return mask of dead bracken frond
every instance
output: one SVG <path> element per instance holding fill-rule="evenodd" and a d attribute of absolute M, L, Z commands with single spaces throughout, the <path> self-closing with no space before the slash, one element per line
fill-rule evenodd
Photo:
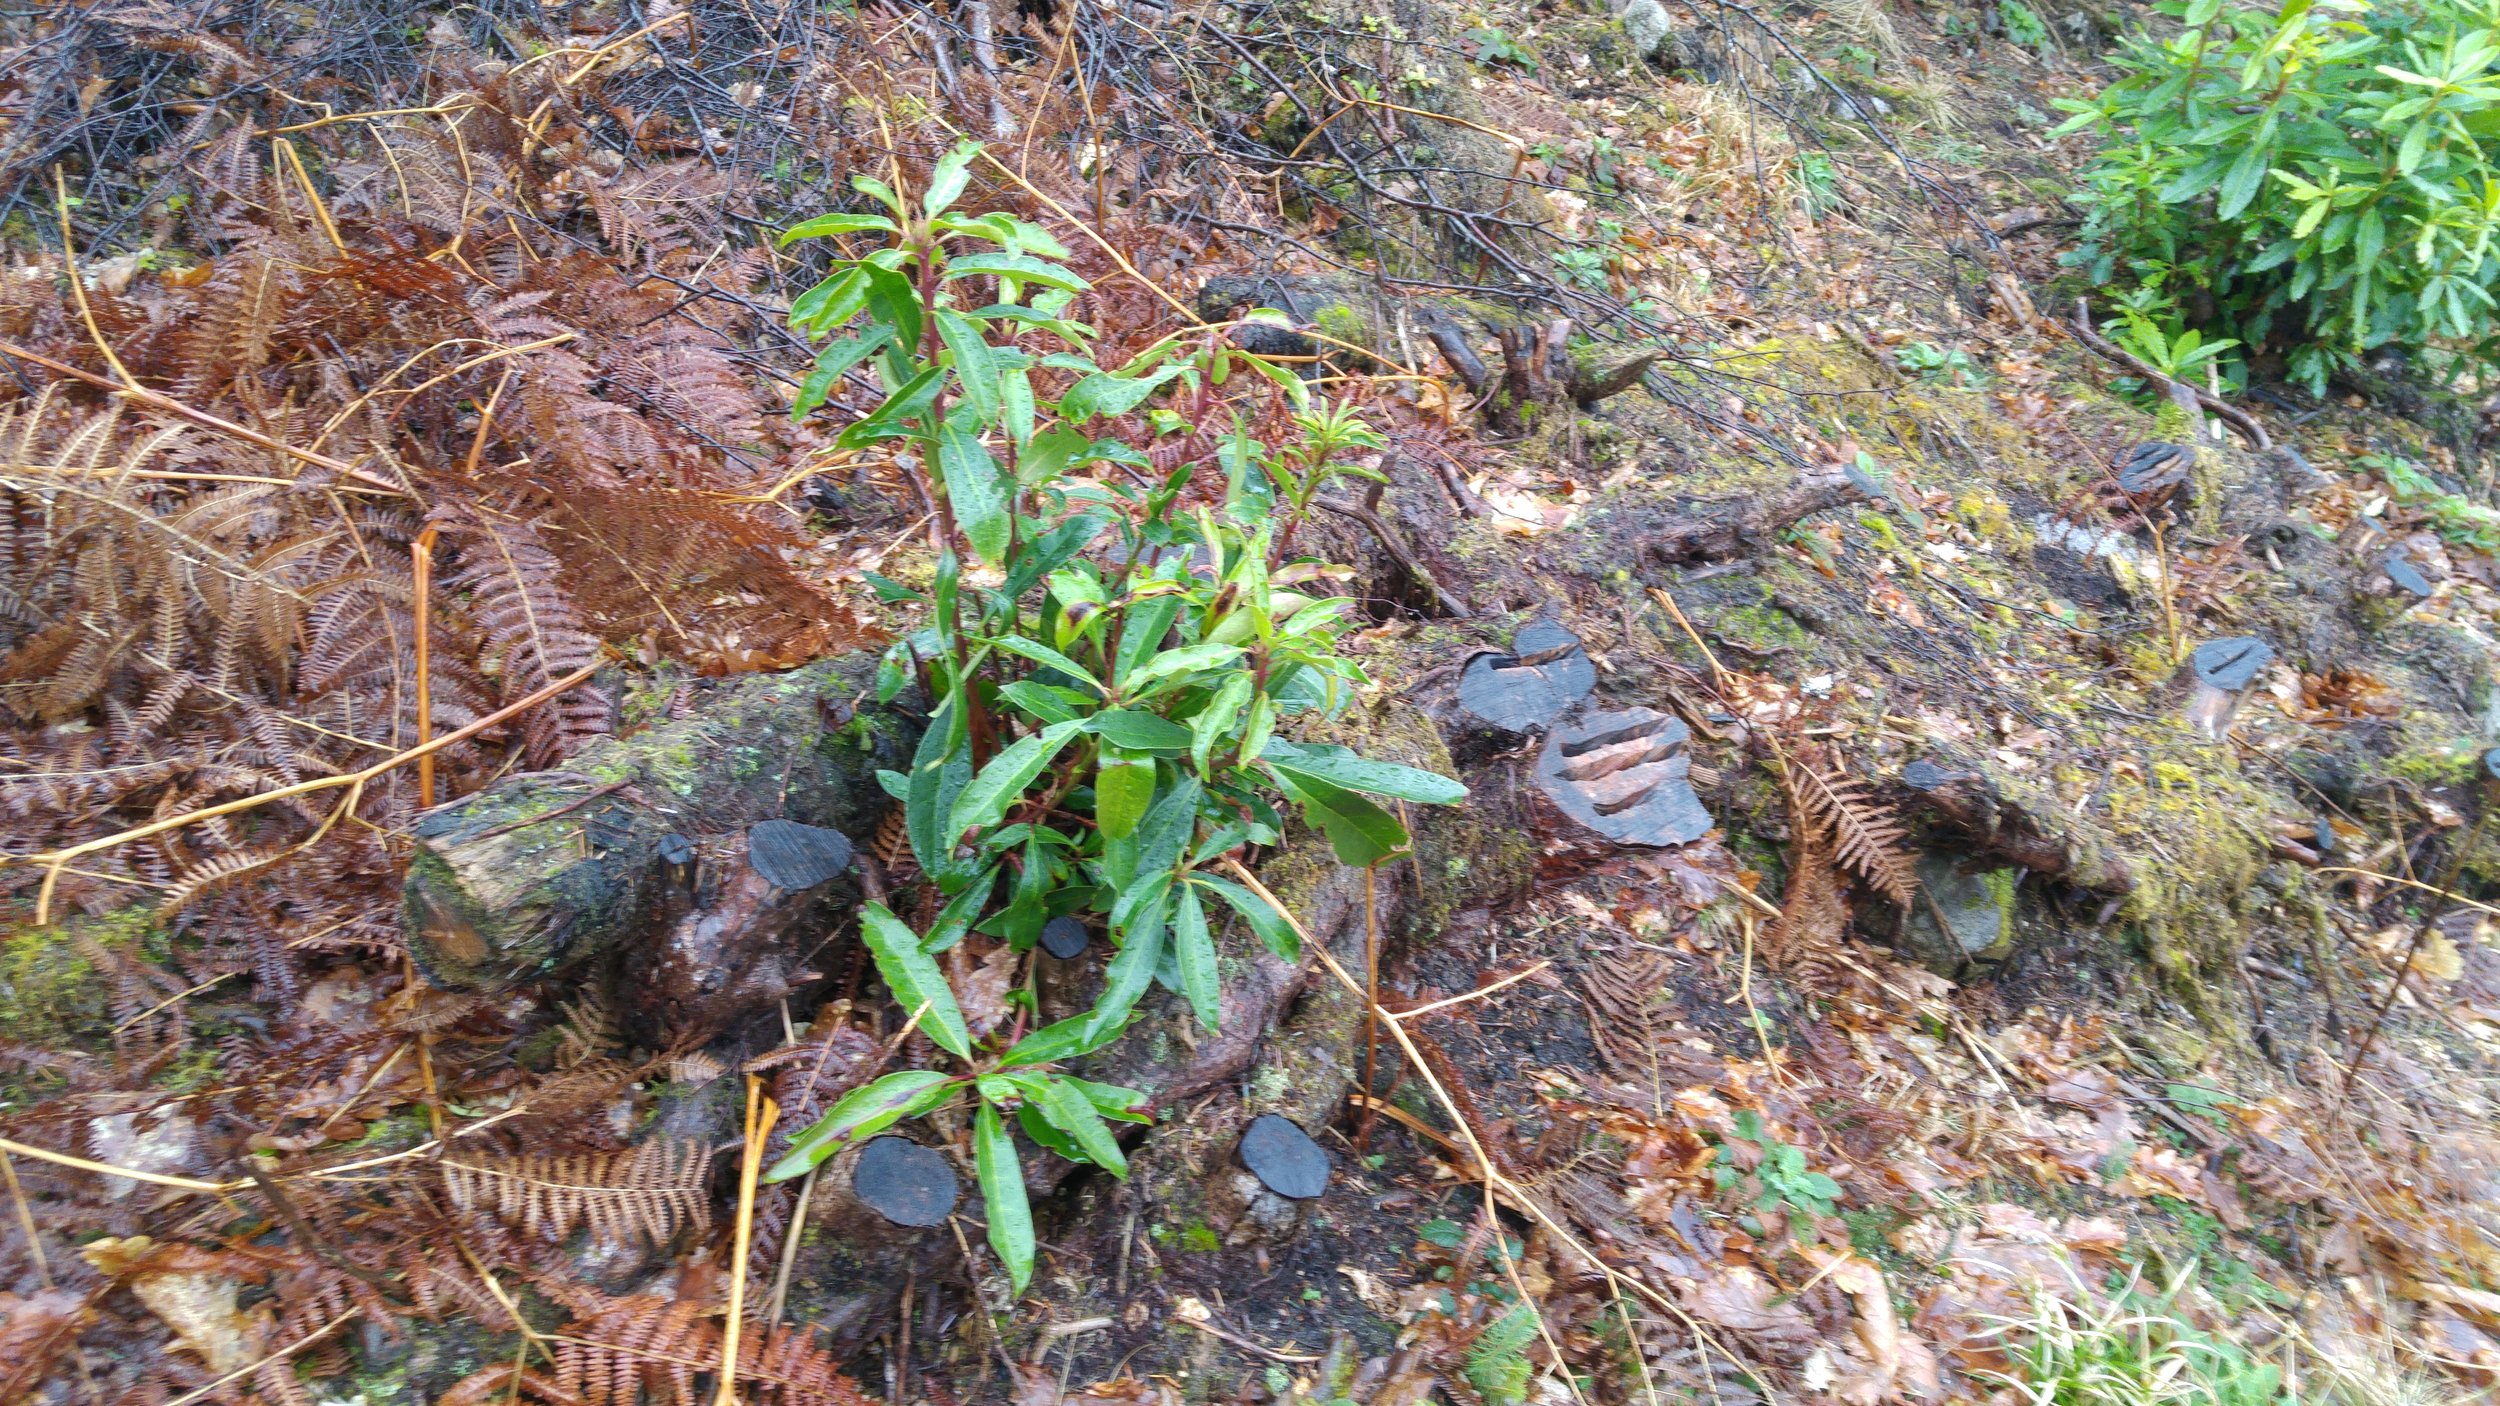
<path fill-rule="evenodd" d="M 472 1161 L 446 1157 L 441 1166 L 451 1203 L 463 1210 L 496 1216 L 527 1234 L 558 1242 L 583 1225 L 598 1239 L 616 1245 L 639 1233 L 654 1244 L 665 1244 L 688 1225 L 699 1233 L 709 1226 L 708 1157 L 701 1145 L 653 1137 L 624 1152 L 571 1154 Z"/>
<path fill-rule="evenodd" d="M 1804 988 L 1821 989 L 1829 985 L 1850 917 L 1843 875 L 1834 862 L 1830 827 L 1809 822 L 1792 786 L 1791 827 L 1796 835 L 1790 851 L 1788 883 L 1781 893 L 1780 914 L 1764 935 L 1764 958 Z"/>
<path fill-rule="evenodd" d="M 609 1300 L 563 1331 L 556 1345 L 557 1370 L 553 1393 L 532 1392 L 539 1400 L 573 1406 L 633 1406 L 641 1402 L 701 1406 L 713 1396 L 711 1383 L 723 1354 L 721 1327 L 704 1304 L 684 1298 L 640 1295 Z M 776 1406 L 865 1406 L 868 1400 L 814 1340 L 812 1328 L 773 1327 L 769 1332 L 742 1335 L 739 1353 L 740 1398 Z"/>
<path fill-rule="evenodd" d="M 1839 771 L 1828 769 L 1817 748 L 1800 744 L 1790 755 L 1784 772 L 1793 816 L 1802 844 L 1806 830 L 1812 830 L 1827 838 L 1829 858 L 1851 871 L 1895 903 L 1908 906 L 1919 888 L 1914 859 L 1907 846 L 1908 830 L 1889 808 L 1869 795 L 1861 783 Z"/>

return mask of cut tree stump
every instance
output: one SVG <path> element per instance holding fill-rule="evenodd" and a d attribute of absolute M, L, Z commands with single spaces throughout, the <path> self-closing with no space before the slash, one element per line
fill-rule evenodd
<path fill-rule="evenodd" d="M 712 687 L 687 717 L 590 745 L 557 770 L 519 775 L 425 814 L 415 826 L 416 846 L 404 892 L 403 919 L 411 950 L 429 979 L 453 989 L 489 991 L 572 971 L 659 926 L 683 885 L 670 883 L 667 854 L 777 818 L 838 830 L 863 843 L 890 803 L 874 773 L 905 768 L 920 725 L 912 715 L 872 703 L 873 655 L 856 655 L 780 674 L 750 676 Z"/>

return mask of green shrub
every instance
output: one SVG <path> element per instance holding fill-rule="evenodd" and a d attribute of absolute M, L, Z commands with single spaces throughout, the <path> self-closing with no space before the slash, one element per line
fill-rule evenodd
<path fill-rule="evenodd" d="M 2112 59 L 2121 74 L 2093 102 L 2060 101 L 2073 116 L 2058 131 L 2092 130 L 2103 142 L 2078 195 L 2088 215 L 2074 259 L 2095 284 L 2133 293 L 2136 308 L 2280 355 L 2293 379 L 2321 392 L 2329 375 L 2374 348 L 2443 349 L 2459 368 L 2491 364 L 2494 287 L 2500 284 L 2500 171 L 2491 148 L 2500 138 L 2500 0 L 2289 0 L 2277 11 L 2225 7 L 2222 0 L 2158 6 L 2182 23 L 2171 37 L 2133 36 Z"/>
<path fill-rule="evenodd" d="M 2473 501 L 2446 488 L 2414 461 L 2397 456 L 2374 454 L 2362 456 L 2358 462 L 2378 473 L 2398 501 L 2423 513 L 2432 529 L 2449 544 L 2488 553 L 2500 551 L 2500 511 Z"/>
<path fill-rule="evenodd" d="M 1118 1040 L 1151 987 L 1166 985 L 1213 1031 L 1224 1004 L 1215 934 L 1234 916 L 1281 958 L 1299 959 L 1298 931 L 1255 890 L 1217 876 L 1227 857 L 1283 838 L 1281 803 L 1296 806 L 1346 864 L 1373 866 L 1408 846 L 1402 821 L 1369 797 L 1452 805 L 1467 794 L 1456 781 L 1283 735 L 1295 716 L 1332 712 L 1365 677 L 1336 647 L 1354 601 L 1310 596 L 1343 571 L 1289 556 L 1291 537 L 1324 482 L 1372 473 L 1340 456 L 1382 442 L 1348 407 L 1313 407 L 1298 376 L 1204 336 L 1166 338 L 1113 369 L 1093 360 L 1095 331 L 1067 315 L 1086 285 L 1048 232 L 1004 212 L 956 212 L 980 147 L 966 143 L 939 160 L 918 192 L 853 178 L 885 213 L 831 213 L 798 224 L 783 240 L 839 237 L 871 245 L 792 303 L 790 325 L 824 347 L 793 408 L 815 414 L 853 373 L 876 378 L 883 401 L 839 428 L 837 451 L 883 444 L 910 452 L 917 489 L 934 508 L 935 581 L 926 597 L 882 581 L 881 594 L 925 608 L 926 626 L 895 644 L 878 671 L 882 700 L 920 680 L 932 707 L 909 773 L 879 774 L 903 808 L 912 856 L 943 902 L 921 932 L 877 901 L 861 906 L 861 935 L 891 993 L 951 1066 L 888 1073 L 841 1098 L 766 1175 L 786 1180 L 904 1119 L 966 1106 L 990 1241 L 1020 1291 L 1033 1271 L 1036 1243 L 1016 1138 L 1124 1177 L 1126 1155 L 1109 1121 L 1146 1122 L 1141 1091 L 1076 1078 L 1066 1067 Z M 1092 1009 L 1034 1029 L 1029 1001 L 993 1034 L 975 1034 L 936 957 L 977 931 L 1025 954 L 1051 919 L 1076 916 L 1115 945 Z M 1105 433 L 1131 415 L 1143 419 L 1167 462 Z M 1279 421 L 1293 442 L 1272 451 L 1249 427 Z M 1168 388 L 1188 395 L 1188 416 L 1148 404 Z M 1196 432 L 1222 408 L 1234 411 L 1231 434 Z"/>
<path fill-rule="evenodd" d="M 2159 1293 L 2148 1292 L 2132 1278 L 2112 1292 L 2094 1293 L 2077 1276 L 2062 1292 L 2047 1285 L 2034 1286 L 2030 1315 L 1996 1319 L 1982 1337 L 1995 1340 L 2009 1359 L 2009 1372 L 1981 1371 L 1978 1377 L 2008 1390 L 2017 1406 L 2285 1406 L 2298 1399 L 2286 1391 L 2283 1370 L 2222 1337 L 2200 1330 L 2173 1311 L 2196 1280 L 2192 1264 Z"/>

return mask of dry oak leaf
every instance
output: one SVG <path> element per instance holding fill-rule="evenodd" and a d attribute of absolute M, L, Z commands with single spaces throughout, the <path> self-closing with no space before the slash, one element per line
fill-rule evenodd
<path fill-rule="evenodd" d="M 1818 1339 L 1814 1326 L 1795 1302 L 1776 1302 L 1773 1287 L 1755 1270 L 1740 1265 L 1723 1268 L 1684 1289 L 1680 1296 L 1685 1308 L 1696 1317 L 1767 1344 L 1785 1344 L 1802 1348 Z"/>
<path fill-rule="evenodd" d="M 1858 1406 L 1874 1406 L 1885 1401 L 1934 1400 L 1942 1395 L 1941 1373 L 1934 1352 L 1926 1343 L 1905 1330 L 1894 1309 L 1891 1291 L 1879 1267 L 1850 1255 L 1831 1272 L 1831 1283 L 1850 1296 L 1857 1312 L 1852 1328 L 1869 1369 L 1835 1383 L 1834 1394 Z"/>
<path fill-rule="evenodd" d="M 181 1346 L 197 1354 L 213 1372 L 225 1374 L 260 1358 L 269 1325 L 265 1315 L 244 1312 L 237 1306 L 242 1280 L 224 1265 L 224 1256 L 187 1245 L 159 1243 L 147 1236 L 100 1239 L 81 1248 L 81 1256 L 101 1273 L 125 1280 L 133 1295 L 175 1333 Z"/>

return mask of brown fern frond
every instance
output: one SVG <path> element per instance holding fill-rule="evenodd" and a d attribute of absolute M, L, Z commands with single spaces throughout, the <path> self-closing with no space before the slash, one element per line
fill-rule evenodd
<path fill-rule="evenodd" d="M 558 1242 L 582 1225 L 605 1243 L 621 1244 L 638 1232 L 655 1245 L 666 1245 L 683 1227 L 692 1226 L 700 1233 L 709 1227 L 708 1153 L 700 1144 L 653 1137 L 622 1153 L 591 1153 L 484 1160 L 446 1158 L 441 1165 L 451 1204 L 465 1211 L 496 1216 L 527 1234 Z"/>
<path fill-rule="evenodd" d="M 1890 808 L 1869 794 L 1862 783 L 1838 771 L 1826 769 L 1817 749 L 1800 745 L 1787 760 L 1786 782 L 1801 835 L 1810 828 L 1829 836 L 1830 857 L 1896 903 L 1907 907 L 1914 899 L 1918 886 L 1914 856 L 1907 846 L 1908 830 Z"/>
<path fill-rule="evenodd" d="M 639 485 L 615 489 L 583 488 L 550 505 L 545 543 L 560 557 L 588 617 L 612 639 L 652 633 L 671 644 L 670 652 L 714 673 L 783 667 L 872 642 L 878 635 L 844 603 L 807 581 L 789 562 L 802 542 L 785 529 L 754 518 L 710 495 Z"/>
<path fill-rule="evenodd" d="M 172 887 L 162 896 L 160 913 L 168 917 L 186 908 L 205 892 L 262 870 L 284 858 L 297 847 L 292 843 L 271 843 L 225 852 L 197 865 L 187 867 Z"/>
<path fill-rule="evenodd" d="M 567 1328 L 557 1344 L 557 1388 L 580 1406 L 663 1406 L 703 1406 L 721 1354 L 721 1327 L 699 1301 L 685 1298 L 639 1295 L 609 1300 Z M 738 1367 L 741 1383 L 762 1406 L 866 1406 L 869 1400 L 816 1340 L 814 1328 L 778 1326 L 741 1335 Z"/>
<path fill-rule="evenodd" d="M 1617 1076 L 1645 1086 L 1662 1103 L 1668 1091 L 1695 1082 L 1705 1082 L 1716 1073 L 1710 1062 L 1679 1051 L 1674 1029 L 1675 1019 L 1667 987 L 1677 960 L 1671 954 L 1639 948 L 1630 948 L 1592 958 L 1580 975 L 1581 997 L 1589 1015 L 1590 1034 L 1602 1062 Z"/>
<path fill-rule="evenodd" d="M 1791 848 L 1788 880 L 1780 899 L 1780 916 L 1765 933 L 1761 951 L 1767 963 L 1806 989 L 1827 989 L 1839 973 L 1835 957 L 1840 953 L 1850 916 L 1844 877 L 1832 857 L 1830 827 L 1814 820 L 1791 786 L 1791 822 L 1796 838 Z"/>
<path fill-rule="evenodd" d="M 690 1299 L 635 1296 L 611 1301 L 605 1311 L 573 1328 L 558 1345 L 558 1381 L 563 1390 L 590 1406 L 635 1406 L 645 1399 L 683 1406 L 701 1406 L 694 1375 L 718 1360 L 717 1328 L 705 1319 L 703 1306 Z"/>
<path fill-rule="evenodd" d="M 558 1069 L 570 1069 L 585 1063 L 618 1044 L 622 1037 L 622 1025 L 606 994 L 594 987 L 585 990 L 579 998 L 559 1004 L 563 1017 L 557 1031 L 558 1042 L 553 1061 Z"/>
<path fill-rule="evenodd" d="M 437 1398 L 437 1406 L 505 1406 L 523 1400 L 545 1406 L 587 1406 L 583 1399 L 566 1390 L 558 1381 L 541 1373 L 503 1361 L 459 1381 Z"/>
<path fill-rule="evenodd" d="M 906 817 L 901 807 L 890 807 L 880 822 L 868 847 L 886 883 L 892 887 L 910 882 L 918 873 L 917 863 L 911 847 Z"/>
<path fill-rule="evenodd" d="M 471 593 L 467 615 L 483 638 L 484 656 L 495 664 L 508 698 L 542 687 L 595 661 L 600 643 L 588 629 L 564 584 L 565 575 L 533 524 L 469 517 L 453 525 L 453 537 L 460 545 L 460 564 L 445 580 L 448 588 Z M 583 743 L 610 730 L 607 701 L 594 689 L 578 689 L 533 714 L 528 726 L 529 750 L 552 761 L 569 754 Z"/>
<path fill-rule="evenodd" d="M 81 1329 L 96 1316 L 80 1294 L 49 1288 L 24 1298 L 13 1292 L 0 1292 L 0 1397 L 11 1400 L 35 1400 L 32 1388 L 43 1380 L 54 1364 L 70 1352 Z"/>

